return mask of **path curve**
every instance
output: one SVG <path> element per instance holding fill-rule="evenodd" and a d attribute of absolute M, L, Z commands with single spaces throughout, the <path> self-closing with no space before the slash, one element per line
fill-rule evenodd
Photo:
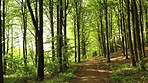
<path fill-rule="evenodd" d="M 112 71 L 109 69 L 105 68 L 104 64 L 106 63 L 104 62 L 103 62 L 97 59 L 93 58 L 91 59 L 90 59 L 86 62 L 85 62 L 80 65 L 80 69 L 76 72 L 70 81 L 70 83 L 112 83 L 109 77 L 109 76 Z"/>

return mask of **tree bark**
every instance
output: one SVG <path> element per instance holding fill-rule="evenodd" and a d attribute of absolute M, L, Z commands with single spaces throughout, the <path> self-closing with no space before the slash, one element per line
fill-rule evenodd
<path fill-rule="evenodd" d="M 143 12 L 142 8 L 142 4 L 141 0 L 139 0 L 140 5 L 139 3 L 139 5 L 140 9 L 139 7 L 140 11 L 140 15 L 139 13 L 140 17 L 140 20 L 139 18 L 140 22 L 140 26 L 141 30 L 140 28 L 141 33 L 141 37 L 142 43 L 141 41 L 142 47 L 141 45 L 143 57 L 146 57 L 144 47 L 145 47 L 144 42 L 144 37 L 143 33 L 144 35 L 143 22 L 143 13 L 141 12 Z"/>
<path fill-rule="evenodd" d="M 27 15 L 26 4 L 26 0 L 25 2 L 22 0 L 22 11 L 23 19 L 22 17 L 23 21 L 23 30 L 24 28 L 23 37 L 23 51 L 24 63 L 26 67 L 27 64 L 27 42 L 26 38 L 27 28 L 27 17 L 26 13 Z"/>
<path fill-rule="evenodd" d="M 0 0 L 0 82 L 3 83 L 4 83 L 3 70 L 2 55 L 2 33 L 1 35 L 2 31 L 2 27 L 1 26 L 2 26 L 1 13 L 1 0 Z"/>
<path fill-rule="evenodd" d="M 141 70 L 146 70 L 144 66 L 144 63 L 142 55 L 141 44 L 140 32 L 139 25 L 138 16 L 139 18 L 138 13 L 138 11 L 136 1 L 134 0 L 132 0 L 133 13 L 134 19 L 133 17 L 134 21 L 133 19 L 134 23 L 134 27 L 136 32 L 137 43 L 138 53 L 139 67 Z"/>
<path fill-rule="evenodd" d="M 43 43 L 43 0 L 39 0 L 39 21 L 40 19 L 39 24 L 39 31 L 38 40 L 39 46 L 38 44 L 39 48 L 39 53 L 38 66 L 38 77 L 40 81 L 41 79 L 41 82 L 44 78 L 44 56 Z"/>
<path fill-rule="evenodd" d="M 49 4 L 50 12 L 49 11 L 50 15 L 50 22 L 51 30 L 52 44 L 52 49 L 51 47 L 52 51 L 52 61 L 56 60 L 55 59 L 55 53 L 54 40 L 54 29 L 53 16 L 53 0 L 49 0 Z"/>
<path fill-rule="evenodd" d="M 104 0 L 105 6 L 105 16 L 106 28 L 106 39 L 107 51 L 107 62 L 110 62 L 110 56 L 109 47 L 109 43 L 108 30 L 108 11 L 107 0 Z"/>
<path fill-rule="evenodd" d="M 130 20 L 130 5 L 129 7 L 130 3 L 129 0 L 126 0 L 127 2 L 126 6 L 127 10 L 127 24 L 128 32 L 129 36 L 128 34 L 129 42 L 130 54 L 131 64 L 132 66 L 136 66 L 136 64 L 133 51 L 132 42 L 131 33 Z"/>

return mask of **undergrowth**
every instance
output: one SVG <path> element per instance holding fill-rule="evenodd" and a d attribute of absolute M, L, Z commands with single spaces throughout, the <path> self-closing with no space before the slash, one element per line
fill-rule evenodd
<path fill-rule="evenodd" d="M 129 63 L 127 63 L 121 64 L 117 63 L 113 65 L 111 65 L 111 68 L 113 71 L 111 75 L 111 80 L 112 78 L 113 83 L 148 83 L 148 71 L 143 71 L 139 70 L 139 68 L 137 67 L 131 67 Z M 148 63 L 146 63 L 145 66 L 147 69 L 148 70 Z"/>
<path fill-rule="evenodd" d="M 79 67 L 80 66 L 76 65 L 74 66 L 73 66 L 63 73 L 61 73 L 48 79 L 46 79 L 41 83 L 69 83 L 69 82 L 73 75 L 79 68 Z"/>

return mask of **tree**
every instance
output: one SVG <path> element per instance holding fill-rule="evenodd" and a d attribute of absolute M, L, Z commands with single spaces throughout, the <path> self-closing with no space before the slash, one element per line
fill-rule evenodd
<path fill-rule="evenodd" d="M 38 58 L 39 56 L 38 61 L 38 72 L 37 76 L 38 74 L 38 79 L 41 80 L 45 79 L 44 78 L 44 57 L 43 42 L 43 0 L 39 0 L 39 28 L 38 25 L 38 19 L 36 14 L 36 18 L 35 20 L 35 16 L 33 12 L 32 8 L 30 4 L 30 0 L 27 0 L 27 4 L 32 20 L 33 24 L 35 28 L 36 34 L 36 46 L 39 46 L 37 47 L 36 48 L 36 55 L 38 52 Z M 36 4 L 37 4 L 37 0 L 36 0 Z M 37 8 L 36 11 L 37 13 Z"/>
<path fill-rule="evenodd" d="M 109 42 L 108 29 L 108 11 L 107 0 L 104 0 L 105 8 L 105 16 L 106 28 L 106 39 L 107 51 L 107 62 L 110 62 L 110 55 L 109 46 Z"/>
<path fill-rule="evenodd" d="M 141 45 L 141 41 L 140 34 L 139 23 L 138 16 L 139 18 L 138 13 L 138 11 L 136 1 L 134 0 L 132 0 L 132 5 L 133 11 L 132 9 L 133 13 L 132 14 L 134 18 L 133 17 L 134 24 L 133 22 L 136 33 L 137 43 L 138 54 L 139 66 L 141 70 L 146 70 L 144 66 L 143 58 L 142 54 Z"/>
<path fill-rule="evenodd" d="M 4 83 L 3 72 L 3 68 L 2 55 L 2 27 L 1 26 L 2 26 L 1 13 L 1 8 L 0 7 L 0 80 L 1 83 Z M 1 0 L 0 1 L 0 6 L 1 7 L 1 1 Z"/>
<path fill-rule="evenodd" d="M 143 57 L 146 57 L 144 47 L 145 46 L 144 41 L 144 34 L 143 21 L 143 15 L 142 2 L 143 1 L 139 0 L 139 4 L 140 14 L 139 13 L 140 26 L 141 30 L 140 28 L 141 34 L 141 38 L 142 42 L 141 40 L 142 47 L 141 45 Z"/>
<path fill-rule="evenodd" d="M 78 37 L 77 41 L 78 45 L 78 50 L 77 48 L 78 52 L 78 62 L 82 61 L 81 60 L 80 51 L 80 22 L 81 16 L 80 18 L 81 14 L 81 6 L 82 2 L 81 4 L 82 1 L 81 0 L 79 1 L 75 0 L 76 10 L 76 19 L 77 23 L 76 21 L 77 25 L 77 39 Z"/>
<path fill-rule="evenodd" d="M 23 34 L 23 53 L 24 61 L 25 67 L 27 64 L 27 41 L 26 37 L 27 33 L 27 15 L 26 4 L 26 0 L 24 1 L 22 0 L 22 12 L 23 18 L 22 16 L 23 23 L 22 21 L 23 25 L 23 31 L 24 29 Z"/>
<path fill-rule="evenodd" d="M 63 20 L 63 4 L 62 0 L 58 0 L 57 3 L 58 3 L 57 6 L 57 38 L 58 36 L 57 41 L 57 55 L 59 62 L 60 68 L 60 72 L 63 72 L 62 59 L 62 54 L 63 40 L 62 30 Z"/>
<path fill-rule="evenodd" d="M 69 4 L 69 0 L 64 0 L 64 24 L 63 22 L 64 26 L 64 42 L 63 46 L 64 44 L 63 48 L 64 46 L 63 50 L 64 54 L 63 52 L 63 57 L 64 61 L 63 59 L 64 65 L 63 63 L 64 67 L 64 70 L 68 69 L 67 68 L 68 59 L 67 50 L 67 46 L 68 48 L 67 43 L 67 17 L 68 13 L 67 12 Z"/>
<path fill-rule="evenodd" d="M 6 51 L 5 46 L 6 48 L 5 43 L 5 0 L 3 0 L 3 24 L 2 22 L 3 28 L 3 55 L 5 56 L 4 59 L 4 73 L 6 73 L 6 69 L 7 65 L 6 60 L 7 60 L 6 55 Z"/>
<path fill-rule="evenodd" d="M 50 12 L 49 10 L 50 16 L 50 24 L 51 30 L 52 44 L 52 59 L 54 62 L 55 58 L 55 51 L 54 38 L 54 29 L 53 16 L 53 0 L 49 0 L 49 6 Z"/>
<path fill-rule="evenodd" d="M 131 34 L 130 21 L 130 5 L 129 7 L 130 3 L 129 0 L 126 0 L 126 4 L 127 12 L 127 27 L 129 36 L 128 34 L 128 36 L 129 40 L 127 41 L 129 42 L 130 54 L 131 64 L 132 66 L 136 66 L 136 64 L 133 51 L 132 41 Z"/>

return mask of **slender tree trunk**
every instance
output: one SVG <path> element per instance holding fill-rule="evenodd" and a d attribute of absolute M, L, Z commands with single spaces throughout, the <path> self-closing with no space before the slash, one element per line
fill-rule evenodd
<path fill-rule="evenodd" d="M 37 0 L 36 1 L 36 18 L 33 12 L 32 8 L 30 4 L 30 0 L 27 0 L 27 4 L 31 17 L 33 24 L 35 28 L 36 33 L 35 37 L 36 35 L 35 40 L 36 38 L 36 47 L 37 45 L 36 50 L 36 55 L 37 53 L 39 58 L 38 59 L 38 73 L 37 71 L 38 80 L 43 80 L 44 78 L 44 58 L 43 43 L 43 0 L 39 0 L 39 23 L 40 21 L 39 26 L 38 28 L 38 22 L 37 7 Z"/>
<path fill-rule="evenodd" d="M 51 47 L 52 51 L 52 61 L 56 60 L 55 59 L 55 53 L 54 40 L 54 29 L 53 16 L 53 0 L 49 0 L 49 4 L 50 12 L 49 11 L 50 15 L 50 22 L 51 30 L 52 44 L 52 49 Z"/>
<path fill-rule="evenodd" d="M 5 47 L 5 0 L 3 0 L 3 50 L 4 62 L 4 75 L 6 73 L 6 69 L 7 65 L 6 60 L 7 60 Z"/>
<path fill-rule="evenodd" d="M 124 16 L 123 13 L 123 0 L 120 0 L 119 3 L 121 3 L 120 6 L 120 11 L 121 9 L 120 15 L 121 19 L 120 17 L 120 25 L 121 29 L 122 41 L 122 46 L 123 54 L 125 57 L 125 46 L 124 41 L 125 43 L 124 36 L 124 31 L 123 26 L 124 28 L 123 23 L 123 19 L 124 21 L 123 16 Z"/>
<path fill-rule="evenodd" d="M 77 40 L 76 33 L 76 18 L 74 16 L 74 38 L 75 50 L 75 62 L 77 62 L 77 44 L 76 41 L 77 43 L 76 38 Z"/>
<path fill-rule="evenodd" d="M 38 28 L 37 30 L 38 26 L 38 0 L 36 0 L 35 9 L 35 16 L 34 20 L 35 20 L 34 26 L 36 27 L 35 32 L 35 41 L 36 49 L 35 62 L 35 66 L 37 67 L 38 62 L 37 58 L 38 60 L 38 53 L 39 55 L 38 50 L 39 50 L 38 45 Z M 32 17 L 33 17 L 33 16 L 32 15 Z"/>
<path fill-rule="evenodd" d="M 12 37 L 11 42 L 11 58 L 13 58 L 13 46 L 14 48 L 13 44 L 14 46 L 13 41 L 14 40 L 13 31 L 14 31 L 12 27 L 11 30 L 11 39 Z M 11 66 L 12 68 L 12 63 Z"/>
<path fill-rule="evenodd" d="M 63 7 L 62 0 L 58 0 L 57 11 L 57 36 L 58 34 L 57 43 L 57 56 L 59 60 L 60 68 L 60 72 L 63 72 L 63 67 L 62 64 L 63 66 L 62 59 L 62 54 L 63 40 L 62 32 L 63 18 L 62 20 L 63 16 Z"/>
<path fill-rule="evenodd" d="M 39 0 L 39 30 L 38 41 L 39 39 L 38 43 L 39 45 L 38 44 L 39 48 L 39 53 L 38 66 L 38 76 L 39 80 L 43 81 L 42 80 L 44 79 L 44 56 L 43 43 L 43 0 Z"/>
<path fill-rule="evenodd" d="M 133 36 L 134 46 L 134 50 L 135 60 L 138 61 L 138 57 L 137 46 L 137 40 L 136 36 L 137 38 L 136 33 L 137 35 L 136 30 L 134 26 L 134 17 L 133 13 L 134 13 L 132 10 L 132 23 L 133 27 L 132 25 L 133 29 Z M 132 9 L 133 10 L 133 6 Z M 133 5 L 133 4 L 132 3 L 132 5 Z"/>
<path fill-rule="evenodd" d="M 106 42 L 107 46 L 107 62 L 110 62 L 110 56 L 109 47 L 109 43 L 108 30 L 108 13 L 107 0 L 105 0 L 105 15 L 106 27 L 106 38 L 107 44 Z"/>
<path fill-rule="evenodd" d="M 67 48 L 67 12 L 69 1 L 70 0 L 64 0 L 64 7 L 65 5 L 64 14 L 64 51 L 63 55 L 64 61 L 63 59 L 64 63 L 64 70 L 66 70 L 68 66 L 67 67 L 68 61 Z"/>
<path fill-rule="evenodd" d="M 125 53 L 126 59 L 128 59 L 128 53 L 127 40 L 127 34 L 125 22 L 125 16 L 123 14 L 123 21 L 124 33 L 125 45 L 125 51 L 126 55 Z"/>
<path fill-rule="evenodd" d="M 127 1 L 126 7 L 127 5 L 127 24 L 128 32 L 129 36 L 128 34 L 129 41 L 130 53 L 131 64 L 132 66 L 136 66 L 136 64 L 133 51 L 132 42 L 131 33 L 130 20 L 130 5 L 129 7 L 130 3 L 129 0 L 125 0 Z"/>
<path fill-rule="evenodd" d="M 111 8 L 110 12 L 111 10 L 110 19 L 110 30 L 111 34 L 110 32 L 110 38 L 114 37 L 113 36 L 113 16 L 112 18 L 113 14 L 112 10 L 113 11 Z M 114 52 L 113 41 L 113 39 L 110 44 L 110 51 L 113 52 Z"/>
<path fill-rule="evenodd" d="M 144 63 L 142 55 L 141 44 L 140 32 L 139 25 L 138 16 L 138 12 L 137 5 L 135 0 L 132 0 L 133 13 L 134 19 L 133 17 L 134 21 L 134 27 L 136 31 L 137 45 L 138 50 L 138 54 L 139 66 L 141 70 L 146 70 L 144 66 Z"/>
<path fill-rule="evenodd" d="M 100 12 L 100 19 L 101 31 L 101 36 L 102 40 L 103 52 L 105 58 L 106 56 L 106 50 L 105 37 L 103 30 L 104 26 L 103 25 L 102 19 L 103 21 L 102 12 Z"/>
<path fill-rule="evenodd" d="M 2 34 L 0 34 L 0 82 L 3 83 L 4 83 L 3 70 L 2 55 Z M 2 27 L 1 26 L 2 26 L 1 13 L 1 0 L 0 0 L 0 33 L 2 33 Z"/>
<path fill-rule="evenodd" d="M 22 0 L 22 7 L 23 21 L 23 30 L 24 28 L 23 37 L 23 54 L 25 67 L 27 64 L 27 42 L 26 38 L 27 26 L 27 17 L 26 13 L 27 15 L 26 8 L 26 0 L 25 2 Z"/>
<path fill-rule="evenodd" d="M 146 31 L 146 44 L 148 44 L 148 11 L 147 7 L 148 7 L 146 3 L 144 7 L 145 13 L 145 19 Z"/>
<path fill-rule="evenodd" d="M 78 41 L 78 50 L 77 48 L 78 52 L 78 62 L 82 61 L 81 60 L 80 53 L 80 7 L 82 7 L 78 4 L 81 4 L 80 1 L 76 1 L 75 4 L 76 2 L 76 12 L 77 24 L 77 30 L 78 38 L 77 36 L 78 40 L 77 43 Z"/>
<path fill-rule="evenodd" d="M 144 43 L 144 37 L 143 33 L 144 35 L 143 31 L 144 33 L 143 24 L 143 13 L 141 12 L 143 12 L 142 8 L 142 4 L 141 0 L 139 0 L 140 4 L 139 3 L 140 11 L 140 20 L 139 18 L 140 22 L 141 33 L 141 37 L 142 43 L 141 41 L 142 47 L 142 51 L 143 57 L 146 57 L 144 47 L 145 46 Z"/>

